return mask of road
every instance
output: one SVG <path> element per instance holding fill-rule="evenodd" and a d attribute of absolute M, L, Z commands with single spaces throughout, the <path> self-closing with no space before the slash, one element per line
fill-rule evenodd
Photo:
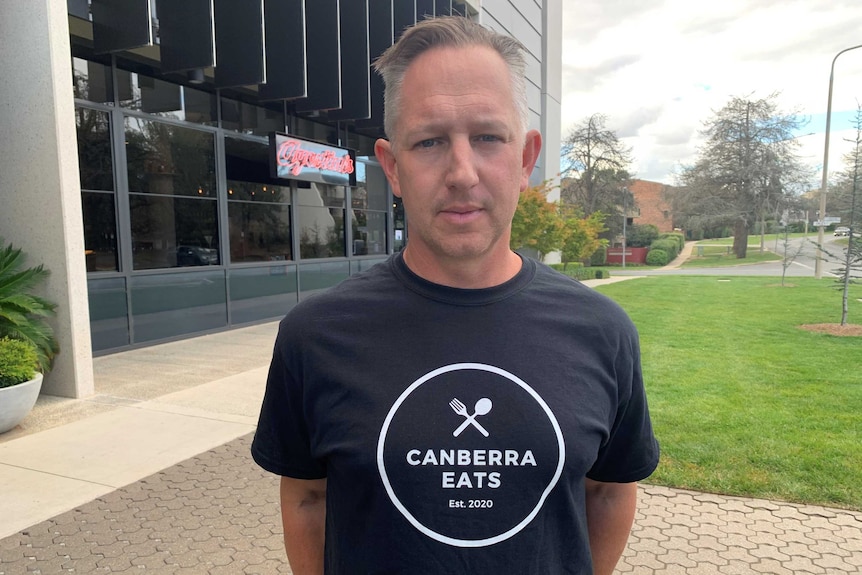
<path fill-rule="evenodd" d="M 716 275 L 749 276 L 782 276 L 782 261 L 768 262 L 709 268 L 684 268 L 664 270 L 643 270 L 642 268 L 614 269 L 612 275 Z M 817 234 L 812 234 L 805 238 L 791 239 L 786 252 L 791 255 L 801 249 L 786 270 L 786 277 L 814 277 Z M 830 257 L 827 253 L 823 268 L 823 278 L 836 278 L 841 264 L 839 259 L 844 257 L 846 248 L 836 242 L 837 238 L 827 234 L 824 238 L 824 250 L 833 255 Z M 785 252 L 784 242 L 780 238 L 776 244 L 774 235 L 764 243 L 766 248 L 781 255 Z M 749 247 L 749 252 L 759 249 L 759 247 Z"/>

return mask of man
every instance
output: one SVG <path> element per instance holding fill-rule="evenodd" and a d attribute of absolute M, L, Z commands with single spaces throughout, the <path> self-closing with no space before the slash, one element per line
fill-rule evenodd
<path fill-rule="evenodd" d="M 509 249 L 510 226 L 520 193 L 525 189 L 542 145 L 539 133 L 528 129 L 522 48 L 519 43 L 457 16 L 424 21 L 407 31 L 375 64 L 386 84 L 385 140 L 378 140 L 375 151 L 396 196 L 402 198 L 411 231 L 407 247 L 384 263 L 294 307 L 280 326 L 259 425 L 252 449 L 256 462 L 281 477 L 281 503 L 287 553 L 294 573 L 516 574 L 611 573 L 625 545 L 634 515 L 637 481 L 651 474 L 659 460 L 641 379 L 637 333 L 625 314 L 607 298 Z"/>

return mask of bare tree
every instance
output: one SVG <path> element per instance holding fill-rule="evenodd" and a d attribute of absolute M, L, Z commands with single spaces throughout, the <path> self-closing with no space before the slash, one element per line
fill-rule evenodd
<path fill-rule="evenodd" d="M 783 197 L 792 191 L 796 184 L 805 179 L 803 169 L 795 154 L 799 144 L 792 135 L 803 123 L 796 114 L 778 111 L 775 101 L 777 94 L 772 94 L 765 99 L 754 100 L 749 98 L 735 97 L 706 122 L 702 132 L 706 140 L 694 165 L 684 169 L 679 178 L 680 187 L 673 195 L 674 212 L 687 227 L 732 226 L 734 238 L 733 251 L 739 259 L 746 256 L 748 234 L 755 221 L 761 221 L 781 203 Z"/>
<path fill-rule="evenodd" d="M 562 146 L 563 176 L 563 185 L 561 189 L 561 204 L 578 206 L 586 217 L 598 211 L 608 216 L 621 214 L 624 196 L 630 182 L 629 166 L 632 161 L 630 148 L 621 143 L 614 131 L 606 128 L 606 115 L 594 114 L 583 120 L 571 130 Z M 609 217 L 604 221 L 611 229 L 618 218 Z"/>

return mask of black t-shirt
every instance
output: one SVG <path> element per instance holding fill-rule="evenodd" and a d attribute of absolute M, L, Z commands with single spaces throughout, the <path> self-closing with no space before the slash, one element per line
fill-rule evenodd
<path fill-rule="evenodd" d="M 297 478 L 327 478 L 325 573 L 406 573 L 547 574 L 592 573 L 584 505 L 584 477 L 607 482 L 634 482 L 649 476 L 658 463 L 659 452 L 649 418 L 643 386 L 636 329 L 626 315 L 612 300 L 534 261 L 525 259 L 521 271 L 507 283 L 489 289 L 467 290 L 435 285 L 411 273 L 398 253 L 384 263 L 296 306 L 280 325 L 252 454 L 259 465 L 274 473 Z"/>

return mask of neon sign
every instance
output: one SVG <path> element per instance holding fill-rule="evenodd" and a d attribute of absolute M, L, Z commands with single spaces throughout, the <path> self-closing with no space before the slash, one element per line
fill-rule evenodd
<path fill-rule="evenodd" d="M 291 135 L 273 132 L 270 137 L 271 170 L 275 178 L 317 182 L 338 185 L 355 185 L 355 166 L 354 155 L 350 150 L 325 145 L 301 139 Z"/>

